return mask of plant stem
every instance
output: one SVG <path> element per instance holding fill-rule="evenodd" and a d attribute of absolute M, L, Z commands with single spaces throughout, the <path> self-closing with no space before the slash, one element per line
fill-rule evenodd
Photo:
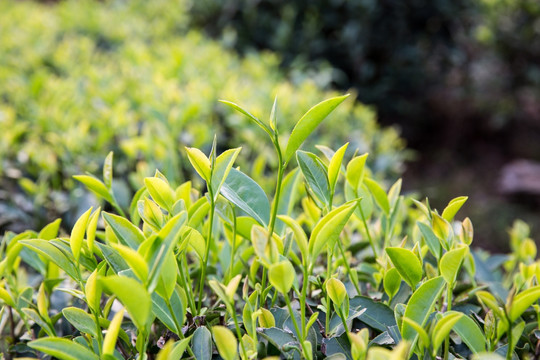
<path fill-rule="evenodd" d="M 306 304 L 307 288 L 309 284 L 308 279 L 308 275 L 307 266 L 305 263 L 303 266 L 303 281 L 300 300 L 301 319 L 302 333 L 302 337 L 305 338 L 307 337 L 306 320 Z"/>
<path fill-rule="evenodd" d="M 194 299 L 193 293 L 192 291 L 192 287 L 190 283 L 191 281 L 189 277 L 189 271 L 187 267 L 187 264 L 184 257 L 181 261 L 179 267 L 180 274 L 181 280 L 183 283 L 183 288 L 186 290 L 189 304 L 192 313 L 195 313 L 196 309 L 196 305 Z"/>
<path fill-rule="evenodd" d="M 245 359 L 248 359 L 247 353 L 243 342 L 242 339 L 241 333 L 234 305 L 230 305 L 229 311 L 232 315 L 238 339 L 239 342 Z"/>
<path fill-rule="evenodd" d="M 375 258 L 379 257 L 378 256 L 375 244 L 374 243 L 373 239 L 371 236 L 369 228 L 362 209 L 360 205 L 358 208 L 360 212 L 363 224 L 370 244 Z"/>
<path fill-rule="evenodd" d="M 327 336 L 328 336 L 330 328 L 330 312 L 331 308 L 330 299 L 328 292 L 324 291 L 326 292 L 326 298 L 325 296 L 326 304 L 326 317 L 325 332 Z M 330 249 L 327 249 L 327 269 L 326 280 L 327 282 L 330 278 L 331 274 L 331 263 L 332 255 Z"/>
<path fill-rule="evenodd" d="M 173 321 L 177 330 L 177 335 L 178 335 L 180 339 L 184 339 L 184 335 L 182 332 L 181 324 L 179 324 L 176 315 L 173 310 L 170 301 L 166 301 L 166 305 L 167 305 L 169 311 L 173 318 Z M 187 350 L 190 355 L 190 356 L 195 357 L 195 355 L 192 350 L 189 344 L 188 343 Z"/>
<path fill-rule="evenodd" d="M 448 284 L 447 287 L 447 310 L 445 311 L 451 311 L 452 307 L 452 294 L 453 284 Z M 450 345 L 450 336 L 448 335 L 445 340 L 444 349 L 444 360 L 448 360 Z"/>
<path fill-rule="evenodd" d="M 237 221 L 235 212 L 233 206 L 233 231 L 232 246 L 231 251 L 229 268 L 228 272 L 227 283 L 232 277 L 233 269 L 233 265 L 234 261 L 236 244 Z"/>
<path fill-rule="evenodd" d="M 341 253 L 343 260 L 345 266 L 349 275 L 349 277 L 354 286 L 357 291 L 357 292 L 360 296 L 361 292 L 358 283 L 355 281 L 353 279 L 350 275 L 351 274 L 351 270 L 348 262 L 345 255 L 345 252 L 341 243 L 340 239 L 337 240 L 337 241 L 339 249 Z"/>
<path fill-rule="evenodd" d="M 211 190 L 211 186 L 209 186 L 209 191 L 211 202 L 210 213 L 209 226 L 204 257 L 201 270 L 201 274 L 198 293 L 199 297 L 198 302 L 197 313 L 200 313 L 202 306 L 202 302 L 206 272 L 210 249 L 210 245 L 212 240 L 212 235 L 214 218 L 215 208 L 214 196 Z"/>
<path fill-rule="evenodd" d="M 298 341 L 299 340 L 302 350 L 303 354 L 302 354 L 305 359 L 307 352 L 303 343 L 304 342 L 304 338 L 301 332 L 300 331 L 296 317 L 294 315 L 290 300 L 287 295 L 288 294 L 284 294 L 284 296 L 289 312 L 291 318 L 296 331 L 298 337 L 299 337 Z"/>

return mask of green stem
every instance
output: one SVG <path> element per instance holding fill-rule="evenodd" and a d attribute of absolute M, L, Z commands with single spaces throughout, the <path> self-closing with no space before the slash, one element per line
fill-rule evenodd
<path fill-rule="evenodd" d="M 512 322 L 509 317 L 509 315 L 505 312 L 507 322 L 508 326 L 508 331 L 507 329 L 508 335 L 508 347 L 506 355 L 506 360 L 512 360 L 513 344 L 512 345 L 513 340 L 512 331 Z"/>
<path fill-rule="evenodd" d="M 306 301 L 308 284 L 308 273 L 306 264 L 304 264 L 303 267 L 303 281 L 300 300 L 301 319 L 302 333 L 302 337 L 305 339 L 307 336 L 306 321 Z"/>
<path fill-rule="evenodd" d="M 184 258 L 183 260 L 181 260 L 179 265 L 180 277 L 183 284 L 183 288 L 184 288 L 187 294 L 189 305 L 192 313 L 195 313 L 196 309 L 196 306 L 192 290 L 191 281 L 189 277 L 189 271 L 187 268 L 187 264 Z"/>
<path fill-rule="evenodd" d="M 331 309 L 330 298 L 328 292 L 326 292 L 326 298 L 325 296 L 326 304 L 326 315 L 325 332 L 327 336 L 328 336 L 330 328 L 330 313 Z M 327 282 L 330 278 L 331 274 L 331 263 L 332 255 L 330 249 L 328 249 L 327 252 L 327 268 L 326 280 Z"/>
<path fill-rule="evenodd" d="M 90 311 L 93 313 L 96 326 L 97 334 L 97 338 L 98 346 L 100 354 L 101 354 L 103 346 L 102 347 L 103 341 L 103 336 L 101 328 L 99 321 L 99 316 L 97 312 L 93 310 Z"/>
<path fill-rule="evenodd" d="M 245 348 L 244 343 L 242 339 L 241 331 L 239 325 L 235 309 L 233 305 L 230 305 L 229 311 L 232 315 L 238 339 L 239 342 L 245 359 L 248 359 L 247 352 Z"/>
<path fill-rule="evenodd" d="M 178 335 L 180 339 L 184 339 L 184 336 L 182 332 L 182 328 L 178 321 L 176 316 L 170 303 L 170 301 L 166 301 L 166 304 L 169 311 L 173 318 L 173 321 L 175 326 L 177 330 L 177 335 Z M 188 343 L 187 350 L 190 355 L 190 356 L 195 357 L 195 355 L 192 350 Z"/>
<path fill-rule="evenodd" d="M 210 215 L 208 232 L 205 251 L 205 255 L 203 261 L 201 270 L 201 274 L 198 293 L 199 297 L 198 302 L 197 313 L 200 313 L 202 306 L 202 302 L 207 266 L 211 244 L 214 218 L 215 208 L 214 196 L 211 190 L 209 191 L 211 202 Z M 209 186 L 210 190 L 211 188 L 210 184 Z"/>
<path fill-rule="evenodd" d="M 307 352 L 304 344 L 304 339 L 303 335 L 300 331 L 296 317 L 294 315 L 290 300 L 287 294 L 284 294 L 284 296 L 288 309 L 291 318 L 296 331 L 297 336 L 300 337 L 299 341 L 302 348 L 303 354 L 302 354 L 305 359 L 306 357 Z"/>
<path fill-rule="evenodd" d="M 448 284 L 447 287 L 447 311 L 451 311 L 452 307 L 452 300 L 453 292 L 452 294 L 453 284 Z M 450 347 L 450 341 L 449 343 L 450 338 L 448 334 L 445 340 L 444 349 L 444 360 L 448 360 L 449 353 Z"/>
<path fill-rule="evenodd" d="M 236 215 L 234 211 L 234 206 L 233 208 L 233 225 L 232 246 L 231 251 L 229 268 L 228 272 L 227 283 L 232 278 L 233 270 L 233 266 L 235 254 L 236 243 L 237 223 Z"/>
<path fill-rule="evenodd" d="M 349 279 L 350 277 L 351 281 L 355 287 L 355 290 L 356 288 L 358 294 L 360 295 L 361 293 L 358 282 L 353 280 L 354 279 L 350 276 L 351 272 L 351 269 L 345 255 L 345 252 L 341 243 L 340 239 L 337 240 L 339 241 L 337 241 L 339 249 L 343 259 L 344 264 L 347 270 L 347 274 L 349 274 Z"/>
<path fill-rule="evenodd" d="M 374 243 L 373 239 L 371 236 L 369 228 L 362 209 L 360 205 L 358 208 L 360 212 L 362 220 L 365 230 L 375 258 L 379 257 L 378 256 L 375 244 Z"/>

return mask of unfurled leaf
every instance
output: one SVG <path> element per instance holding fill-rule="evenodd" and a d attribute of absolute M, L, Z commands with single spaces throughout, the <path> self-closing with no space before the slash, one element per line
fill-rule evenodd
<path fill-rule="evenodd" d="M 314 228 L 310 237 L 309 246 L 310 256 L 313 261 L 316 258 L 326 246 L 332 247 L 338 239 L 341 232 L 358 204 L 358 201 L 353 200 L 331 211 L 320 220 Z"/>
<path fill-rule="evenodd" d="M 137 249 L 144 241 L 145 237 L 141 230 L 126 219 L 120 216 L 105 212 L 103 212 L 103 217 L 105 221 L 110 227 L 115 235 L 122 244 L 127 246 L 133 249 Z"/>
<path fill-rule="evenodd" d="M 150 317 L 151 311 L 151 300 L 150 295 L 141 283 L 134 279 L 124 276 L 118 276 L 110 276 L 100 279 L 101 284 L 111 293 L 117 296 L 118 298 L 126 308 L 138 329 L 145 329 L 147 323 Z"/>
<path fill-rule="evenodd" d="M 275 327 L 275 319 L 272 313 L 268 310 L 264 308 L 260 308 L 260 313 L 258 317 L 259 325 L 264 328 L 268 328 Z"/>
<path fill-rule="evenodd" d="M 270 215 L 270 205 L 267 196 L 259 185 L 247 175 L 240 171 L 232 168 L 221 188 L 221 193 L 224 197 L 256 220 L 260 224 L 264 226 L 268 226 Z"/>
<path fill-rule="evenodd" d="M 456 282 L 456 278 L 458 274 L 464 259 L 468 252 L 468 246 L 464 246 L 457 249 L 451 250 L 443 255 L 440 261 L 440 272 L 448 284 L 452 285 Z"/>
<path fill-rule="evenodd" d="M 440 276 L 424 282 L 413 294 L 409 300 L 405 310 L 404 317 L 412 320 L 422 327 L 425 326 L 432 311 L 436 303 L 439 299 L 445 286 L 445 282 L 442 276 Z M 411 346 L 413 349 L 419 335 L 415 329 L 404 322 L 402 325 L 401 332 L 403 339 L 412 343 Z"/>
<path fill-rule="evenodd" d="M 386 248 L 386 252 L 397 270 L 401 276 L 409 285 L 413 291 L 418 283 L 422 277 L 422 265 L 420 261 L 416 255 L 411 251 L 407 249 L 394 247 Z"/>
<path fill-rule="evenodd" d="M 386 215 L 389 215 L 390 211 L 390 204 L 386 193 L 380 185 L 375 181 L 371 179 L 364 179 L 364 183 L 370 191 L 376 202 Z"/>
<path fill-rule="evenodd" d="M 144 179 L 144 183 L 150 195 L 155 202 L 161 207 L 171 213 L 173 205 L 175 201 L 175 194 L 173 190 L 168 183 L 160 178 L 156 177 L 148 177 Z"/>
<path fill-rule="evenodd" d="M 19 243 L 27 247 L 41 255 L 57 265 L 63 270 L 71 277 L 74 279 L 79 279 L 79 275 L 74 265 L 63 252 L 49 242 L 50 241 L 43 240 L 34 239 L 30 240 L 20 240 Z"/>
<path fill-rule="evenodd" d="M 292 131 L 288 141 L 284 156 L 284 162 L 287 163 L 296 152 L 304 141 L 327 116 L 350 95 L 345 95 L 343 96 L 335 97 L 324 101 L 312 107 L 297 123 Z"/>
<path fill-rule="evenodd" d="M 212 336 L 209 330 L 206 327 L 202 326 L 197 328 L 193 334 L 192 341 L 192 349 L 196 359 L 199 360 L 211 360 L 212 356 Z"/>
<path fill-rule="evenodd" d="M 292 264 L 287 260 L 282 261 L 271 265 L 268 272 L 269 281 L 277 290 L 283 294 L 287 294 L 291 288 L 293 284 L 296 274 L 295 270 Z"/>
<path fill-rule="evenodd" d="M 357 189 L 362 182 L 363 182 L 365 165 L 368 155 L 367 153 L 360 156 L 354 157 L 348 164 L 346 168 L 346 179 L 347 181 L 353 189 Z"/>
<path fill-rule="evenodd" d="M 454 326 L 453 329 L 460 337 L 473 353 L 478 353 L 486 350 L 486 339 L 481 329 L 474 320 L 467 316 L 462 316 Z"/>
<path fill-rule="evenodd" d="M 107 333 L 103 341 L 103 355 L 113 355 L 122 321 L 123 319 L 125 310 L 122 309 L 116 313 L 108 328 Z"/>
<path fill-rule="evenodd" d="M 119 244 L 110 244 L 122 257 L 127 263 L 140 280 L 145 283 L 148 277 L 148 266 L 144 258 L 136 251 L 126 246 Z"/>
<path fill-rule="evenodd" d="M 331 192 L 334 193 L 336 184 L 340 173 L 343 159 L 349 143 L 347 143 L 338 149 L 332 157 L 328 166 L 328 179 L 330 187 Z"/>
<path fill-rule="evenodd" d="M 401 277 L 398 270 L 394 267 L 386 271 L 384 276 L 383 285 L 386 293 L 391 300 L 396 294 L 399 290 L 401 283 Z"/>
<path fill-rule="evenodd" d="M 450 222 L 452 221 L 455 215 L 467 200 L 469 198 L 465 196 L 461 196 L 461 197 L 454 198 L 454 199 L 450 201 L 446 208 L 444 209 L 442 214 L 441 217 Z"/>
<path fill-rule="evenodd" d="M 216 158 L 215 166 L 212 170 L 212 177 L 211 181 L 213 193 L 216 199 L 219 194 L 220 188 L 227 178 L 230 171 L 238 155 L 242 148 L 236 148 L 225 151 Z"/>
<path fill-rule="evenodd" d="M 421 222 L 417 222 L 417 225 L 421 232 L 428 247 L 430 251 L 436 259 L 440 258 L 442 254 L 442 249 L 440 241 L 438 237 L 434 234 L 432 229 L 427 225 Z"/>
<path fill-rule="evenodd" d="M 533 304 L 540 298 L 540 286 L 536 286 L 523 291 L 518 294 L 513 298 L 509 309 L 507 309 L 511 322 L 515 321 Z"/>
<path fill-rule="evenodd" d="M 77 175 L 72 177 L 82 183 L 92 192 L 97 196 L 104 199 L 110 203 L 112 203 L 113 199 L 106 185 L 95 177 L 87 175 Z"/>
<path fill-rule="evenodd" d="M 57 237 L 62 219 L 58 219 L 46 225 L 38 234 L 38 239 L 47 240 L 51 240 Z"/>
<path fill-rule="evenodd" d="M 99 360 L 99 357 L 94 352 L 83 346 L 67 339 L 54 337 L 49 337 L 47 338 L 43 338 L 29 342 L 28 346 L 39 351 L 57 358 L 61 360 Z"/>
<path fill-rule="evenodd" d="M 308 186 L 315 195 L 317 199 L 327 206 L 330 201 L 330 188 L 327 171 L 324 164 L 322 162 L 317 156 L 311 153 L 302 151 L 297 151 L 297 161 Z"/>
<path fill-rule="evenodd" d="M 271 138 L 273 137 L 273 133 L 271 128 L 256 117 L 246 110 L 240 106 L 232 102 L 224 100 L 218 100 L 222 103 L 227 105 L 248 117 L 251 120 L 264 130 L 267 134 L 268 133 Z"/>
<path fill-rule="evenodd" d="M 233 360 L 237 358 L 237 352 L 238 343 L 236 338 L 232 331 L 227 328 L 223 326 L 213 326 L 212 329 L 214 340 L 219 353 L 221 357 L 225 360 Z"/>
<path fill-rule="evenodd" d="M 211 174 L 211 166 L 210 161 L 203 152 L 196 148 L 185 147 L 186 151 L 188 155 L 188 158 L 190 162 L 199 175 L 208 183 L 210 182 Z"/>
<path fill-rule="evenodd" d="M 70 246 L 74 257 L 77 262 L 79 260 L 80 252 L 82 245 L 87 225 L 90 215 L 92 211 L 92 207 L 79 217 L 79 218 L 76 222 L 71 233 L 70 240 Z"/>
<path fill-rule="evenodd" d="M 306 260 L 309 254 L 309 249 L 308 240 L 306 235 L 304 231 L 298 222 L 289 216 L 279 215 L 278 218 L 286 224 L 292 230 L 297 244 L 300 250 L 303 259 Z"/>
<path fill-rule="evenodd" d="M 448 336 L 455 325 L 461 318 L 462 316 L 466 316 L 462 313 L 453 311 L 448 311 L 450 312 L 445 313 L 442 318 L 438 320 L 432 332 L 432 344 L 435 355 L 439 348 L 442 343 Z"/>
<path fill-rule="evenodd" d="M 335 278 L 332 278 L 326 281 L 326 291 L 332 301 L 337 307 L 341 307 L 341 306 L 348 296 L 345 286 L 341 281 Z"/>
<path fill-rule="evenodd" d="M 62 310 L 62 313 L 69 323 L 75 327 L 79 332 L 89 334 L 94 337 L 97 337 L 97 330 L 96 324 L 92 316 L 83 310 L 75 307 L 67 307 Z M 98 330 L 101 331 L 101 329 Z"/>

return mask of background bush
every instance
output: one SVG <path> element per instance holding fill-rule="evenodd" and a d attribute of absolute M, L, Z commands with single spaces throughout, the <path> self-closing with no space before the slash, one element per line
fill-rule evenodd
<path fill-rule="evenodd" d="M 241 58 L 195 31 L 188 30 L 187 3 L 162 1 L 62 2 L 50 5 L 25 2 L 5 1 L 0 4 L 0 49 L 0 119 L 2 126 L 0 148 L 3 203 L 0 210 L 4 220 L 0 227 L 13 227 L 14 217 L 43 224 L 44 219 L 64 212 L 74 205 L 84 207 L 80 192 L 70 196 L 62 190 L 74 188 L 73 173 L 96 172 L 109 150 L 115 151 L 115 173 L 121 180 L 116 182 L 128 197 L 129 189 L 140 187 L 142 177 L 150 175 L 157 167 L 174 182 L 185 179 L 188 171 L 179 149 L 186 145 L 195 146 L 208 150 L 215 133 L 220 147 L 236 144 L 245 146 L 244 154 L 264 167 L 267 149 L 259 140 L 259 136 L 241 115 L 234 114 L 217 99 L 239 101 L 256 115 L 267 119 L 274 95 L 278 96 L 278 115 L 282 128 L 290 127 L 313 104 L 334 94 L 324 90 L 324 73 L 314 76 L 297 73 L 291 82 L 277 69 L 281 59 L 271 53 L 253 54 Z M 401 172 L 403 142 L 394 129 L 379 130 L 373 109 L 349 101 L 318 132 L 319 137 L 313 144 L 330 138 L 335 145 L 346 139 L 362 150 L 377 154 L 373 169 L 381 174 Z M 18 191 L 22 187 L 29 197 Z"/>

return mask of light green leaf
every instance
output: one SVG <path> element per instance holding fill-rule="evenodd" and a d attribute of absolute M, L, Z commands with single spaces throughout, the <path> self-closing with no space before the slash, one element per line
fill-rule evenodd
<path fill-rule="evenodd" d="M 67 307 L 62 310 L 62 313 L 67 320 L 78 330 L 83 333 L 87 333 L 94 337 L 97 337 L 97 331 L 96 324 L 93 318 L 88 313 L 81 309 L 74 307 Z"/>
<path fill-rule="evenodd" d="M 110 203 L 114 202 L 113 201 L 111 194 L 110 195 L 109 190 L 103 182 L 92 176 L 86 175 L 76 175 L 72 177 L 82 183 L 93 193 L 100 198 L 103 198 Z"/>
<path fill-rule="evenodd" d="M 456 281 L 456 279 L 464 259 L 468 252 L 468 246 L 464 246 L 457 249 L 451 250 L 443 255 L 440 261 L 440 270 L 441 274 L 444 278 L 448 284 L 453 285 Z"/>
<path fill-rule="evenodd" d="M 225 360 L 233 360 L 237 358 L 237 351 L 238 343 L 236 338 L 232 331 L 227 328 L 223 326 L 213 326 L 212 329 L 214 340 L 219 353 L 221 357 Z"/>
<path fill-rule="evenodd" d="M 44 240 L 33 239 L 31 240 L 20 240 L 19 243 L 29 248 L 33 251 L 43 256 L 58 266 L 63 270 L 71 277 L 76 280 L 79 279 L 78 272 L 73 264 L 63 252 L 53 245 L 48 241 Z"/>
<path fill-rule="evenodd" d="M 126 219 L 120 216 L 105 212 L 103 212 L 103 217 L 105 221 L 110 227 L 120 242 L 124 245 L 128 246 L 133 249 L 137 249 L 141 243 L 145 242 L 145 237 L 141 230 Z"/>
<path fill-rule="evenodd" d="M 197 230 L 190 227 L 186 226 L 183 236 L 187 238 L 187 242 L 189 245 L 195 252 L 201 260 L 205 257 L 206 242 L 203 236 Z"/>
<path fill-rule="evenodd" d="M 70 238 L 70 246 L 74 257 L 77 262 L 79 260 L 80 252 L 82 245 L 87 225 L 90 215 L 92 211 L 92 207 L 82 214 L 76 222 L 72 230 Z"/>
<path fill-rule="evenodd" d="M 308 240 L 306 235 L 304 231 L 298 222 L 289 216 L 279 215 L 278 218 L 286 224 L 292 230 L 297 244 L 304 260 L 307 260 L 309 253 L 308 254 L 309 249 Z"/>
<path fill-rule="evenodd" d="M 459 335 L 462 340 L 469 348 L 473 353 L 477 353 L 482 352 L 486 350 L 486 339 L 482 331 L 476 322 L 467 316 L 462 316 L 454 326 L 453 330 Z"/>
<path fill-rule="evenodd" d="M 428 248 L 436 259 L 439 259 L 441 256 L 442 249 L 440 241 L 438 237 L 434 234 L 432 229 L 427 225 L 421 222 L 417 222 L 417 225 L 421 232 Z"/>
<path fill-rule="evenodd" d="M 349 202 L 348 202 L 330 212 L 321 219 L 314 228 L 310 237 L 309 246 L 311 260 L 314 261 L 326 245 L 333 246 L 357 205 L 359 200 L 354 200 Z"/>
<path fill-rule="evenodd" d="M 282 261 L 271 265 L 268 272 L 269 281 L 277 290 L 283 294 L 287 294 L 290 290 L 293 284 L 294 280 L 296 276 L 295 270 L 291 263 L 287 259 Z"/>
<path fill-rule="evenodd" d="M 202 326 L 202 327 L 197 328 L 193 334 L 192 343 L 192 349 L 196 359 L 199 360 L 211 360 L 212 356 L 212 337 L 210 331 L 206 327 Z"/>
<path fill-rule="evenodd" d="M 136 280 L 129 277 L 113 275 L 100 279 L 101 284 L 111 293 L 117 296 L 118 298 L 127 309 L 134 323 L 139 330 L 145 329 L 147 323 L 150 317 L 151 311 L 151 300 L 150 295 L 142 284 Z"/>
<path fill-rule="evenodd" d="M 440 276 L 429 280 L 422 284 L 413 294 L 409 300 L 405 310 L 404 317 L 408 318 L 414 321 L 422 327 L 426 325 L 428 319 L 437 301 L 440 297 L 445 286 L 445 282 L 442 276 Z M 410 342 L 413 349 L 418 338 L 418 334 L 416 330 L 404 322 L 401 329 L 402 338 Z"/>
<path fill-rule="evenodd" d="M 386 252 L 395 267 L 401 276 L 409 285 L 414 290 L 422 277 L 422 265 L 420 261 L 416 255 L 411 251 L 407 249 L 395 247 L 386 248 Z"/>
<path fill-rule="evenodd" d="M 340 104 L 350 95 L 345 95 L 325 100 L 311 108 L 297 123 L 292 131 L 291 135 L 289 138 L 284 155 L 284 162 L 287 163 L 305 140 L 326 117 Z"/>
<path fill-rule="evenodd" d="M 376 202 L 386 215 L 388 215 L 390 211 L 390 206 L 388 198 L 386 193 L 380 185 L 375 181 L 371 179 L 364 179 L 364 183 L 367 187 L 375 199 Z"/>
<path fill-rule="evenodd" d="M 443 317 L 436 323 L 435 327 L 432 332 L 432 344 L 435 355 L 436 354 L 440 346 L 450 333 L 450 332 L 454 327 L 456 323 L 460 320 L 462 316 L 466 316 L 462 313 L 453 311 L 448 311 L 450 312 L 445 313 Z"/>
<path fill-rule="evenodd" d="M 256 220 L 260 224 L 264 226 L 268 226 L 270 215 L 270 205 L 267 197 L 262 188 L 253 180 L 241 171 L 232 168 L 221 188 L 221 193 L 224 197 Z"/>
<path fill-rule="evenodd" d="M 124 315 L 125 310 L 122 309 L 116 313 L 111 322 L 108 328 L 107 333 L 103 341 L 103 345 L 102 347 L 104 356 L 109 355 L 113 355 L 115 348 L 118 336 L 121 326 Z"/>
<path fill-rule="evenodd" d="M 442 219 L 443 218 L 449 222 L 451 222 L 456 214 L 466 201 L 467 201 L 468 197 L 464 196 L 463 196 L 452 199 L 443 211 L 442 215 Z"/>
<path fill-rule="evenodd" d="M 343 159 L 349 143 L 346 143 L 336 151 L 332 157 L 328 166 L 328 179 L 330 187 L 330 191 L 334 194 L 336 184 L 339 176 Z"/>
<path fill-rule="evenodd" d="M 144 179 L 144 183 L 149 193 L 154 201 L 161 207 L 171 214 L 173 205 L 175 201 L 175 194 L 173 190 L 168 183 L 160 178 L 156 177 L 148 177 Z"/>
<path fill-rule="evenodd" d="M 111 151 L 106 157 L 104 162 L 103 169 L 103 178 L 105 186 L 109 189 L 111 189 L 112 185 L 113 177 L 113 152 Z"/>
<path fill-rule="evenodd" d="M 29 342 L 28 345 L 32 348 L 44 353 L 55 357 L 62 360 L 99 360 L 99 357 L 86 347 L 67 339 L 55 337 L 49 337 L 47 338 L 43 338 Z"/>
<path fill-rule="evenodd" d="M 411 328 L 415 331 L 416 331 L 420 338 L 423 345 L 423 347 L 429 347 L 430 343 L 430 340 L 428 335 L 426 331 L 423 327 L 413 320 L 409 318 L 405 317 L 403 317 L 403 326 L 407 325 L 410 329 Z"/>
<path fill-rule="evenodd" d="M 513 322 L 519 318 L 526 310 L 540 298 L 540 286 L 535 286 L 524 291 L 516 295 L 513 299 L 511 303 L 510 308 L 508 311 L 510 319 Z"/>
<path fill-rule="evenodd" d="M 145 283 L 148 277 L 148 266 L 144 258 L 136 251 L 126 246 L 119 244 L 110 244 L 122 257 L 127 263 L 140 280 Z"/>
<path fill-rule="evenodd" d="M 208 183 L 209 183 L 211 176 L 211 166 L 210 161 L 203 152 L 196 148 L 185 147 L 190 162 L 199 175 Z"/>
<path fill-rule="evenodd" d="M 386 271 L 384 276 L 383 285 L 386 293 L 390 299 L 394 297 L 397 293 L 401 284 L 401 277 L 398 270 L 394 267 Z"/>
<path fill-rule="evenodd" d="M 302 151 L 297 151 L 296 155 L 299 166 L 309 187 L 320 201 L 327 207 L 330 201 L 330 188 L 327 171 L 321 160 L 314 154 Z"/>
<path fill-rule="evenodd" d="M 298 192 L 297 190 L 300 178 L 300 172 L 298 168 L 294 168 L 283 180 L 282 187 L 279 199 L 278 209 L 277 214 L 282 215 L 289 215 L 291 214 L 296 200 L 298 196 Z M 284 225 L 281 221 L 277 221 L 275 225 L 276 232 L 281 235 L 283 230 Z"/>
<path fill-rule="evenodd" d="M 326 291 L 333 303 L 339 307 L 343 304 L 348 295 L 344 284 L 339 280 L 335 278 L 332 278 L 326 281 Z"/>
<path fill-rule="evenodd" d="M 347 164 L 346 171 L 346 179 L 347 181 L 353 189 L 357 189 L 359 185 L 363 182 L 364 172 L 366 160 L 368 156 L 368 153 L 355 157 Z"/>
<path fill-rule="evenodd" d="M 47 240 L 51 240 L 57 237 L 62 219 L 59 218 L 45 226 L 39 233 L 38 235 L 38 239 Z"/>
<path fill-rule="evenodd" d="M 216 159 L 215 167 L 212 170 L 212 177 L 211 181 L 213 193 L 216 199 L 219 194 L 219 190 L 227 178 L 230 171 L 238 155 L 242 148 L 234 148 L 236 149 L 231 149 L 224 152 L 219 156 Z"/>
<path fill-rule="evenodd" d="M 229 106 L 234 109 L 248 117 L 248 118 L 254 122 L 259 126 L 267 133 L 268 133 L 271 138 L 273 138 L 273 132 L 271 128 L 256 117 L 246 110 L 240 106 L 232 102 L 224 100 L 218 100 L 222 103 Z"/>

